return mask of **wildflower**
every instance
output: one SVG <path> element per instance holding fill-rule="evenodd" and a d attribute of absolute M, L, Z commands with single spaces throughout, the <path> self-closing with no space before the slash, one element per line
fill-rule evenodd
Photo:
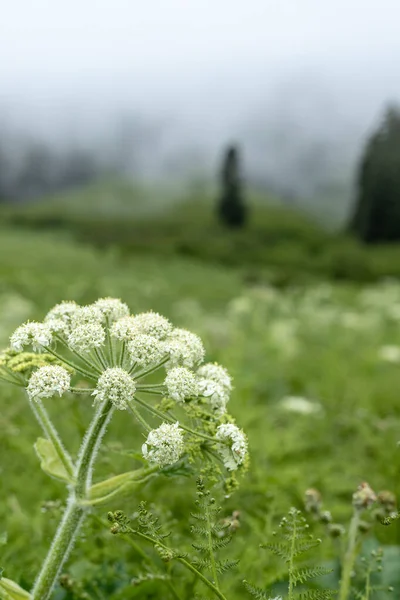
<path fill-rule="evenodd" d="M 122 341 L 124 340 L 127 341 L 133 338 L 137 331 L 135 327 L 135 317 L 131 316 L 124 316 L 113 323 L 111 327 L 110 332 L 111 336 Z"/>
<path fill-rule="evenodd" d="M 197 373 L 198 377 L 213 381 L 222 386 L 229 393 L 232 389 L 232 380 L 228 372 L 225 368 L 221 366 L 216 363 L 208 363 L 198 368 Z"/>
<path fill-rule="evenodd" d="M 184 367 L 173 367 L 168 373 L 164 382 L 167 388 L 168 393 L 170 397 L 178 402 L 184 402 L 186 398 L 189 398 L 198 395 L 198 387 L 195 375 L 188 369 Z"/>
<path fill-rule="evenodd" d="M 134 380 L 130 376 L 128 372 L 119 367 L 106 369 L 98 379 L 96 388 L 92 395 L 100 402 L 107 399 L 111 401 L 115 408 L 122 410 L 126 409 L 129 401 L 133 399 L 136 390 L 136 386 Z"/>
<path fill-rule="evenodd" d="M 62 366 L 45 366 L 40 368 L 32 374 L 28 382 L 27 391 L 28 395 L 31 400 L 37 400 L 41 398 L 48 398 L 57 393 L 61 396 L 64 393 L 70 389 L 70 375 Z"/>
<path fill-rule="evenodd" d="M 100 347 L 104 344 L 106 335 L 104 329 L 100 323 L 96 321 L 89 321 L 76 324 L 72 327 L 68 335 L 67 340 L 70 347 L 78 351 L 86 352 L 94 348 Z"/>
<path fill-rule="evenodd" d="M 279 404 L 285 411 L 290 412 L 301 414 L 315 414 L 320 412 L 322 407 L 319 403 L 311 401 L 305 398 L 298 396 L 287 396 L 282 399 Z"/>
<path fill-rule="evenodd" d="M 184 451 L 183 430 L 179 428 L 179 422 L 172 424 L 164 423 L 156 429 L 149 432 L 146 442 L 142 446 L 142 451 L 143 455 L 149 462 L 153 462 L 162 467 L 173 464 L 178 461 Z"/>
<path fill-rule="evenodd" d="M 128 351 L 132 361 L 143 367 L 158 363 L 166 356 L 165 343 L 154 337 L 144 334 L 137 334 L 128 343 Z"/>
<path fill-rule="evenodd" d="M 377 498 L 374 492 L 367 482 L 363 482 L 358 488 L 356 492 L 353 494 L 352 501 L 353 505 L 356 509 L 360 510 L 368 508 L 375 502 Z"/>
<path fill-rule="evenodd" d="M 95 308 L 99 309 L 102 315 L 111 322 L 117 321 L 118 319 L 126 317 L 129 315 L 129 310 L 128 306 L 119 299 L 107 297 L 98 299 L 93 305 Z"/>
<path fill-rule="evenodd" d="M 141 313 L 133 317 L 133 321 L 136 332 L 148 335 L 156 338 L 160 340 L 165 340 L 172 331 L 172 325 L 168 319 L 157 313 L 150 311 L 151 312 Z"/>
<path fill-rule="evenodd" d="M 198 384 L 199 394 L 209 400 L 210 405 L 212 409 L 221 414 L 226 412 L 226 405 L 229 400 L 229 395 L 225 388 L 219 383 L 210 379 L 202 378 L 198 380 Z"/>
<path fill-rule="evenodd" d="M 96 306 L 92 304 L 87 306 L 79 306 L 71 315 L 71 322 L 73 327 L 87 323 L 101 323 L 103 320 L 103 315 L 100 309 Z"/>
<path fill-rule="evenodd" d="M 41 350 L 42 348 L 50 345 L 52 340 L 52 334 L 50 329 L 46 324 L 35 322 L 28 322 L 17 328 L 10 338 L 11 349 L 19 352 L 22 351 L 25 346 L 31 345 L 34 351 Z"/>
<path fill-rule="evenodd" d="M 236 470 L 244 461 L 247 455 L 247 440 L 245 435 L 235 424 L 222 424 L 217 429 L 216 438 L 220 443 L 218 444 L 220 453 L 222 457 L 225 467 L 229 470 Z"/>
<path fill-rule="evenodd" d="M 199 364 L 203 361 L 205 352 L 203 344 L 199 336 L 184 329 L 174 329 L 172 333 L 167 340 L 166 344 L 168 352 L 170 356 L 170 365 L 173 366 L 180 365 L 191 368 Z"/>
<path fill-rule="evenodd" d="M 69 323 L 71 319 L 71 316 L 75 313 L 79 306 L 76 302 L 72 301 L 63 301 L 60 303 L 55 305 L 47 314 L 44 321 L 51 321 L 55 319 L 60 319 Z"/>

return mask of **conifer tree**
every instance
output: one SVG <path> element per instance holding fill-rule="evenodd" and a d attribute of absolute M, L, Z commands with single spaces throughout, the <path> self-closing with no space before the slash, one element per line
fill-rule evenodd
<path fill-rule="evenodd" d="M 247 212 L 242 193 L 242 182 L 240 174 L 240 161 L 238 148 L 235 146 L 230 146 L 225 152 L 221 174 L 221 193 L 218 206 L 218 210 L 219 216 L 222 222 L 229 227 L 235 228 L 243 227 L 247 216 Z"/>

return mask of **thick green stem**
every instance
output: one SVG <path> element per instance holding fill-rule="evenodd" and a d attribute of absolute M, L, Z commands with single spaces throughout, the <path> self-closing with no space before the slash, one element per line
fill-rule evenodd
<path fill-rule="evenodd" d="M 73 479 L 74 475 L 74 466 L 71 458 L 64 446 L 58 433 L 50 419 L 44 406 L 40 400 L 30 401 L 30 405 L 34 414 L 42 428 L 46 436 L 52 443 L 59 457 L 69 476 Z"/>
<path fill-rule="evenodd" d="M 358 529 L 360 518 L 359 510 L 356 508 L 354 511 L 353 517 L 350 523 L 348 538 L 348 546 L 344 558 L 341 577 L 339 595 L 338 600 L 348 600 L 351 587 L 351 578 L 353 571 L 356 558 L 356 549 Z"/>
<path fill-rule="evenodd" d="M 32 591 L 32 600 L 48 600 L 57 581 L 61 570 L 70 553 L 79 530 L 90 506 L 83 505 L 87 497 L 91 485 L 93 465 L 103 436 L 112 414 L 112 403 L 107 399 L 97 406 L 93 419 L 82 442 L 78 457 L 75 473 L 76 484 L 71 489 L 66 509 L 51 546 Z"/>

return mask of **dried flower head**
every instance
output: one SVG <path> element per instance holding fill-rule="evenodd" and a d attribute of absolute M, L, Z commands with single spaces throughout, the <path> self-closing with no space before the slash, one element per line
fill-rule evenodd
<path fill-rule="evenodd" d="M 41 350 L 51 344 L 52 340 L 52 334 L 50 329 L 46 324 L 35 322 L 28 322 L 17 328 L 10 338 L 10 343 L 11 349 L 20 352 L 27 346 L 32 346 L 33 350 L 36 351 Z"/>
<path fill-rule="evenodd" d="M 369 485 L 368 483 L 364 482 L 358 486 L 357 491 L 353 494 L 352 501 L 354 507 L 359 510 L 367 509 L 375 502 L 377 498 L 375 493 Z"/>
<path fill-rule="evenodd" d="M 187 399 L 198 395 L 198 387 L 196 378 L 193 372 L 184 367 L 173 367 L 168 373 L 164 382 L 170 397 L 178 402 L 183 402 Z"/>
<path fill-rule="evenodd" d="M 57 394 L 61 395 L 70 389 L 70 375 L 62 366 L 45 366 L 40 368 L 32 374 L 28 382 L 27 391 L 28 395 L 31 400 L 37 400 L 41 398 L 48 398 Z"/>
<path fill-rule="evenodd" d="M 317 489 L 311 488 L 305 491 L 305 507 L 306 511 L 316 514 L 320 512 L 322 505 L 322 497 L 320 492 Z"/>
<path fill-rule="evenodd" d="M 119 299 L 107 297 L 98 299 L 93 305 L 95 308 L 99 309 L 104 318 L 108 320 L 109 323 L 116 321 L 129 315 L 129 310 L 128 306 Z"/>
<path fill-rule="evenodd" d="M 164 423 L 156 429 L 149 432 L 146 442 L 142 446 L 142 452 L 144 457 L 150 462 L 157 464 L 161 467 L 173 464 L 178 461 L 184 451 L 183 430 L 179 428 L 179 422 L 172 424 Z"/>
<path fill-rule="evenodd" d="M 203 361 L 205 353 L 204 347 L 200 337 L 184 329 L 174 329 L 172 333 L 166 341 L 168 352 L 170 356 L 170 366 L 181 365 L 192 369 Z"/>
<path fill-rule="evenodd" d="M 246 436 L 235 424 L 221 424 L 217 429 L 216 438 L 219 441 L 218 448 L 225 466 L 229 470 L 236 470 L 244 461 L 247 455 L 248 447 Z"/>
<path fill-rule="evenodd" d="M 128 343 L 128 352 L 132 361 L 143 367 L 158 363 L 166 356 L 165 343 L 154 337 L 144 334 L 136 334 Z"/>
<path fill-rule="evenodd" d="M 136 386 L 134 381 L 130 376 L 128 372 L 119 367 L 107 368 L 98 379 L 96 387 L 92 395 L 95 396 L 96 400 L 101 402 L 107 399 L 111 401 L 115 408 L 122 410 L 126 409 L 128 402 L 132 400 L 136 390 Z"/>
<path fill-rule="evenodd" d="M 200 395 L 208 399 L 208 401 L 212 409 L 219 414 L 222 414 L 226 412 L 226 406 L 229 400 L 229 393 L 226 388 L 219 383 L 215 381 L 201 377 L 198 381 L 199 396 Z"/>
<path fill-rule="evenodd" d="M 225 368 L 221 366 L 216 363 L 208 363 L 203 365 L 198 369 L 197 373 L 198 377 L 213 381 L 223 387 L 226 392 L 228 393 L 232 391 L 232 380 L 228 372 Z"/>
<path fill-rule="evenodd" d="M 104 345 L 106 334 L 104 329 L 100 322 L 94 320 L 80 323 L 75 323 L 72 327 L 68 335 L 67 340 L 70 347 L 75 350 L 82 352 L 87 352 L 94 348 L 98 348 Z"/>

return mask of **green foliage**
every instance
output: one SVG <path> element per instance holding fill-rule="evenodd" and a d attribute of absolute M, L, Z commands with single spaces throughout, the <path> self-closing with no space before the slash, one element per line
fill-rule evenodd
<path fill-rule="evenodd" d="M 328 600 L 333 596 L 333 591 L 321 589 L 307 589 L 307 584 L 312 580 L 327 574 L 331 571 L 323 567 L 302 567 L 303 555 L 320 544 L 322 540 L 313 538 L 309 531 L 309 526 L 299 510 L 291 508 L 287 516 L 282 519 L 279 525 L 279 532 L 273 533 L 279 541 L 262 545 L 266 549 L 284 561 L 287 567 L 288 585 L 288 600 Z M 272 595 L 244 581 L 244 585 L 249 593 L 258 600 L 269 599 Z"/>

